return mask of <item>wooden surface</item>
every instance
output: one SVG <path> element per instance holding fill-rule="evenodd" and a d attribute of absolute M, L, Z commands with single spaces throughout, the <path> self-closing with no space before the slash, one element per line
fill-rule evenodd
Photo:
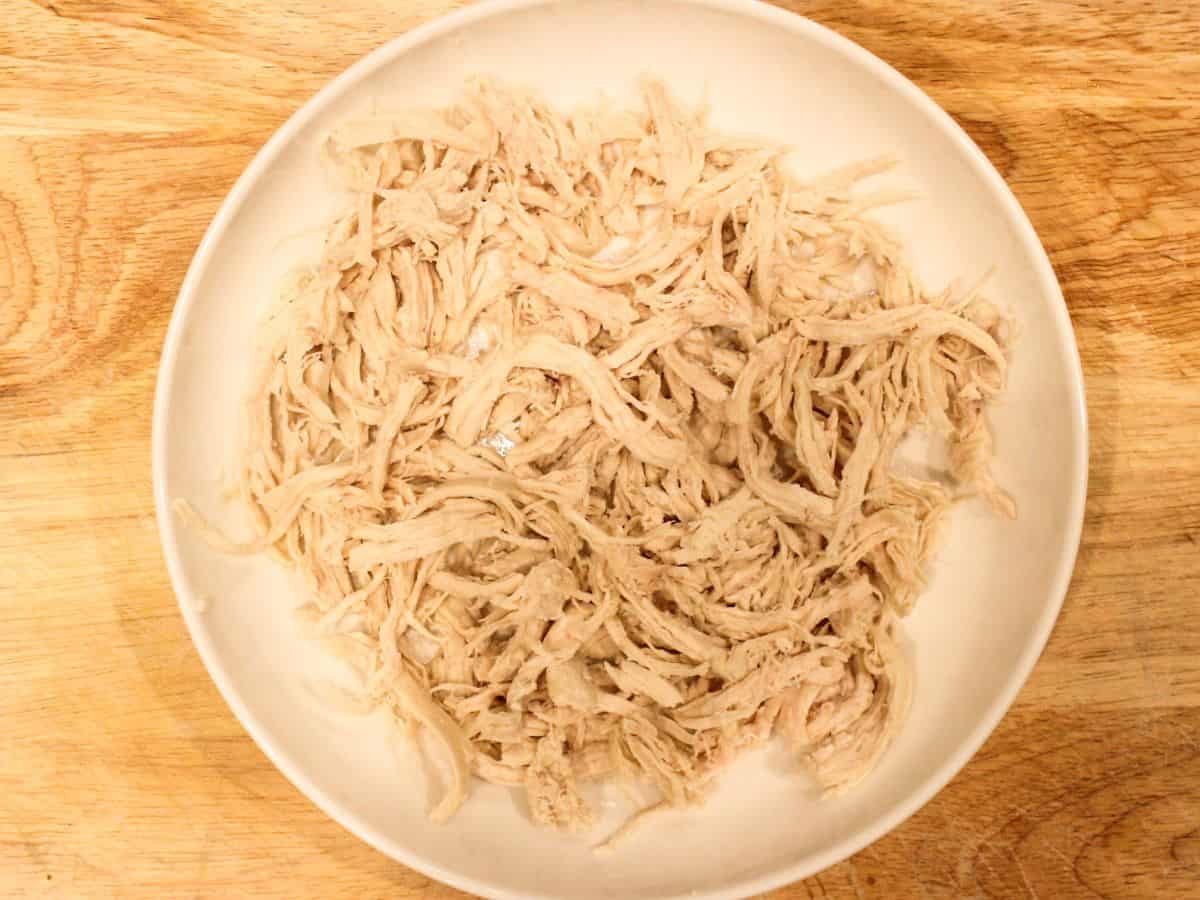
<path fill-rule="evenodd" d="M 159 352 L 177 289 L 205 225 L 256 148 L 307 97 L 366 50 L 456 4 L 447 0 L 292 0 L 281 4 L 205 0 L 0 0 L 0 893 L 9 895 L 461 897 L 390 861 L 330 822 L 273 768 L 226 709 L 191 647 L 168 584 L 157 541 L 150 491 L 151 400 Z M 791 4 L 880 54 L 928 91 L 966 127 L 1013 186 L 1049 250 L 1069 303 L 1085 365 L 1092 432 L 1091 484 L 1082 550 L 1070 595 L 1049 647 L 1012 712 L 961 775 L 909 823 L 851 859 L 777 897 L 1196 897 L 1200 891 L 1200 165 L 1200 10 L 1195 1 L 846 0 Z"/>

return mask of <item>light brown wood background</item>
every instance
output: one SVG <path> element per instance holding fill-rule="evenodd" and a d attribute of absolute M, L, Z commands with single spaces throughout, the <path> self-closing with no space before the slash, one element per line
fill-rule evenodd
<path fill-rule="evenodd" d="M 386 39 L 456 5 L 452 0 L 36 0 L 0 0 L 0 893 L 12 896 L 460 897 L 372 851 L 321 814 L 269 764 L 224 706 L 189 643 L 159 555 L 150 491 L 151 400 L 160 348 L 178 287 L 203 230 L 232 182 L 272 131 L 326 80 Z M 783 897 L 1200 897 L 1200 143 L 1200 2 L 1140 0 L 853 0 L 793 3 L 788 4 L 872 49 L 922 86 L 966 127 L 1012 185 L 1050 252 L 1067 297 L 1084 360 L 1092 431 L 1091 487 L 1083 543 L 1073 586 L 1049 647 L 1013 710 L 962 775 L 906 825 L 846 863 L 777 894 Z"/>

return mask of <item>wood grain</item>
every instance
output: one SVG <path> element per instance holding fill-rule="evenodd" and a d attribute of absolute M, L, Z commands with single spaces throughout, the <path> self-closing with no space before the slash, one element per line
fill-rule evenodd
<path fill-rule="evenodd" d="M 382 41 L 456 5 L 448 0 L 247 3 L 230 0 L 0 0 L 0 893 L 10 896 L 461 896 L 391 862 L 334 825 L 283 779 L 234 721 L 198 662 L 175 606 L 157 545 L 149 481 L 150 408 L 160 344 L 187 262 L 224 193 L 270 132 L 330 77 Z M 781 898 L 1195 897 L 1200 874 L 1200 285 L 1200 9 L 1145 0 L 908 0 L 788 3 L 873 50 L 917 82 L 962 123 L 1014 187 L 1050 252 L 1073 316 L 1086 371 L 1092 434 L 1091 485 L 1082 550 L 1069 597 L 1048 649 L 1012 712 L 961 776 L 904 826 L 847 862 L 776 894 Z"/>

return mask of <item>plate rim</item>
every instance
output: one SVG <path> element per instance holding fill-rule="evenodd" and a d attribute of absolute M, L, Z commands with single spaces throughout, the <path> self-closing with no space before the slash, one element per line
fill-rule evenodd
<path fill-rule="evenodd" d="M 1067 335 L 1068 378 L 1072 383 L 1071 416 L 1076 449 L 1064 545 L 1048 600 L 1025 647 L 1001 691 L 960 746 L 885 815 L 823 851 L 759 876 L 700 891 L 681 891 L 663 900 L 715 900 L 732 895 L 758 894 L 812 876 L 844 860 L 891 832 L 923 807 L 963 769 L 1008 712 L 1044 650 L 1068 592 L 1080 546 L 1088 482 L 1089 434 L 1083 367 L 1068 308 L 1050 259 L 1025 211 L 1001 174 L 955 119 L 910 79 L 872 52 L 830 28 L 801 15 L 754 0 L 664 0 L 669 3 L 715 9 L 763 21 L 820 43 L 881 79 L 926 115 L 964 154 L 975 173 L 999 203 L 1034 265 L 1034 276 L 1050 299 L 1059 336 Z M 383 854 L 423 874 L 460 889 L 499 900 L 550 900 L 551 895 L 515 891 L 438 865 L 376 829 L 333 798 L 267 736 L 265 728 L 233 688 L 225 668 L 201 624 L 193 594 L 185 578 L 166 488 L 167 410 L 182 339 L 182 329 L 218 243 L 252 189 L 295 135 L 357 82 L 415 48 L 468 25 L 511 12 L 556 5 L 555 0 L 482 0 L 471 5 L 437 17 L 394 37 L 353 63 L 300 106 L 256 153 L 222 201 L 193 255 L 170 317 L 157 372 L 152 418 L 151 461 L 155 516 L 170 583 L 194 646 L 224 701 L 263 753 L 300 792 L 342 827 Z"/>

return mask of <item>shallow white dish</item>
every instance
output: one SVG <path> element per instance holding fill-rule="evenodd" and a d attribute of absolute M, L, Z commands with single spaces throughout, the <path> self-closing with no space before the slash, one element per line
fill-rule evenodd
<path fill-rule="evenodd" d="M 957 772 L 993 729 L 1027 677 L 1051 630 L 1068 584 L 1080 532 L 1086 483 L 1086 427 L 1080 362 L 1060 290 L 1032 227 L 998 174 L 954 122 L 913 85 L 868 52 L 810 21 L 746 0 L 588 0 L 556 6 L 532 0 L 501 0 L 471 7 L 397 38 L 338 77 L 280 129 L 241 177 L 210 226 L 184 282 L 164 348 L 154 412 L 153 451 L 155 497 L 167 566 L 196 646 L 228 704 L 273 762 L 329 815 L 374 846 L 413 868 L 477 894 L 499 897 L 725 897 L 760 892 L 821 870 L 878 838 L 922 806 Z M 428 824 L 425 773 L 409 750 L 398 759 L 381 722 L 343 717 L 316 703 L 308 685 L 329 663 L 292 625 L 299 589 L 275 563 L 215 554 L 168 513 L 171 499 L 182 496 L 234 531 L 246 525 L 220 498 L 250 371 L 253 324 L 287 269 L 320 248 L 320 229 L 336 202 L 317 164 L 318 141 L 333 123 L 364 108 L 446 103 L 469 74 L 488 73 L 536 86 L 558 105 L 606 94 L 630 99 L 639 74 L 658 74 L 684 100 L 707 99 L 719 128 L 791 142 L 797 171 L 814 172 L 885 152 L 905 160 L 897 178 L 920 191 L 923 198 L 883 217 L 903 228 L 920 274 L 933 286 L 998 267 L 988 295 L 1012 308 L 1020 325 L 1007 396 L 992 416 L 997 448 L 996 475 L 1018 501 L 1020 519 L 1002 522 L 976 503 L 955 509 L 931 587 L 906 625 L 917 674 L 912 716 L 876 771 L 846 796 L 823 801 L 778 749 L 745 758 L 727 772 L 707 806 L 650 820 L 611 856 L 596 856 L 590 846 L 617 823 L 616 809 L 589 839 L 536 829 L 506 790 L 478 785 L 464 809 L 446 826 Z"/>

